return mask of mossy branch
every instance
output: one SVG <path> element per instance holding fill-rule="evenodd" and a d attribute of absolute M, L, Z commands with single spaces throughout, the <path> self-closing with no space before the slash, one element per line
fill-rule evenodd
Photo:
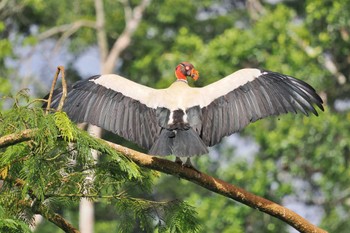
<path fill-rule="evenodd" d="M 183 166 L 177 163 L 167 160 L 141 153 L 136 151 L 110 142 L 100 139 L 95 139 L 107 144 L 116 151 L 127 157 L 140 166 L 155 170 L 178 177 L 185 179 L 211 191 L 217 193 L 261 211 L 282 220 L 300 232 L 309 233 L 325 233 L 326 231 L 315 226 L 291 210 L 266 199 L 255 195 L 245 190 L 201 172 Z M 0 138 L 0 148 L 15 144 L 16 143 L 33 139 L 35 133 L 35 129 L 31 130 L 26 130 L 20 133 L 4 136 Z M 91 149 L 99 149 L 92 145 Z M 55 217 L 50 220 L 55 221 Z"/>
<path fill-rule="evenodd" d="M 30 140 L 35 136 L 37 129 L 26 129 L 19 133 L 15 133 L 7 135 L 4 136 L 0 138 L 0 148 L 4 148 L 21 142 Z"/>
<path fill-rule="evenodd" d="M 78 230 L 70 223 L 64 218 L 60 215 L 49 210 L 48 209 L 46 206 L 40 205 L 37 209 L 37 214 L 39 214 L 43 216 L 43 217 L 57 226 L 63 230 L 68 233 L 79 233 L 80 231 Z"/>

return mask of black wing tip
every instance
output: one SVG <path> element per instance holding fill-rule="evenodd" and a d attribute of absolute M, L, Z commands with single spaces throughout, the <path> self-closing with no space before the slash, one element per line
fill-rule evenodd
<path fill-rule="evenodd" d="M 292 82 L 296 82 L 303 87 L 308 89 L 308 94 L 312 96 L 315 100 L 310 102 L 311 105 L 315 105 L 314 104 L 323 112 L 325 111 L 323 104 L 324 102 L 320 96 L 318 95 L 316 91 L 311 85 L 304 81 L 296 78 L 292 76 L 279 73 L 264 69 L 259 69 L 261 73 L 260 76 L 268 75 L 272 75 L 272 76 L 281 78 L 285 78 L 292 81 Z M 312 108 L 307 109 L 308 111 L 302 111 L 303 114 L 307 116 L 309 116 L 308 110 L 310 113 L 311 111 L 314 115 L 319 116 L 319 114 L 316 109 L 312 107 Z"/>
<path fill-rule="evenodd" d="M 323 107 L 322 103 L 320 103 L 318 104 L 317 102 L 317 105 L 322 112 L 325 112 L 325 108 Z M 314 115 L 319 116 L 319 114 L 316 110 L 316 114 L 315 112 Z"/>
<path fill-rule="evenodd" d="M 318 107 L 323 111 L 321 112 L 325 112 L 325 110 L 322 104 Z"/>
<path fill-rule="evenodd" d="M 300 111 L 305 115 L 309 117 L 310 116 L 310 112 L 316 116 L 319 116 L 319 112 L 318 112 L 320 109 L 323 113 L 325 110 L 323 106 L 323 102 L 321 98 L 320 101 L 309 101 L 310 106 L 304 106 L 303 105 L 304 109 L 297 109 Z M 320 98 L 317 94 L 315 91 L 315 95 L 316 95 Z M 316 109 L 315 104 L 318 108 L 318 110 Z"/>
<path fill-rule="evenodd" d="M 313 115 L 319 116 L 318 112 L 317 111 L 314 107 L 315 104 L 318 108 L 320 110 L 323 112 L 325 111 L 325 109 L 323 105 L 324 103 L 323 99 L 317 94 L 316 90 L 313 89 L 310 85 L 305 82 L 304 83 L 306 84 L 312 88 L 312 92 L 308 94 L 311 95 L 314 99 L 312 100 L 311 98 L 309 101 L 311 105 L 313 108 L 310 110 L 315 114 Z M 300 81 L 302 82 L 304 81 Z"/>

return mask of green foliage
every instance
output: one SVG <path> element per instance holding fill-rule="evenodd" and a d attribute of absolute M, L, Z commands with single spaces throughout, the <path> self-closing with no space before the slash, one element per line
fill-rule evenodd
<path fill-rule="evenodd" d="M 331 213 L 324 221 L 324 227 L 330 231 L 341 232 L 344 226 L 349 226 L 347 220 L 349 216 L 350 207 L 343 198 L 344 192 L 349 192 L 343 187 L 348 187 L 350 173 L 349 164 L 350 133 L 346 129 L 350 128 L 350 117 L 349 113 L 335 114 L 326 109 L 326 114 L 322 114 L 317 118 L 313 117 L 307 118 L 291 116 L 285 117 L 279 121 L 275 121 L 267 127 L 274 127 L 273 131 L 266 132 L 264 129 L 268 125 L 265 123 L 256 124 L 248 130 L 257 140 L 260 145 L 265 148 L 258 156 L 263 157 L 265 161 L 279 161 L 276 165 L 277 171 L 281 174 L 287 174 L 297 180 L 307 181 L 311 186 L 303 192 L 303 199 L 310 204 L 315 204 L 322 199 L 325 211 Z M 332 218 L 336 223 L 330 224 Z M 334 179 L 338 182 L 331 182 L 330 179 Z M 303 126 L 301 131 L 299 125 Z M 299 190 L 293 190 L 295 193 Z M 280 136 L 283 133 L 284 137 Z"/>
<path fill-rule="evenodd" d="M 10 40 L 6 38 L 2 38 L 1 36 L 0 43 L 0 60 L 2 65 L 3 59 L 7 56 L 8 56 L 12 54 L 12 46 Z M 2 33 L 5 29 L 5 25 L 3 21 L 0 21 L 0 33 Z"/>
<path fill-rule="evenodd" d="M 9 95 L 10 93 L 11 84 L 10 84 L 9 80 L 2 77 L 0 77 L 0 90 L 1 98 L 4 98 L 5 95 Z"/>
<path fill-rule="evenodd" d="M 77 138 L 77 136 L 74 130 L 74 126 L 72 122 L 69 119 L 66 113 L 64 112 L 55 112 L 54 115 L 55 124 L 58 128 L 60 131 L 61 136 L 64 140 L 69 142 L 76 138 Z"/>
<path fill-rule="evenodd" d="M 197 232 L 201 229 L 197 219 L 194 216 L 197 214 L 194 208 L 186 203 L 187 202 L 177 201 L 172 201 L 169 206 L 165 206 L 165 215 L 164 220 L 167 225 L 165 227 L 163 226 L 159 227 L 159 232 Z M 173 210 L 174 211 L 169 211 L 169 210 Z"/>
<path fill-rule="evenodd" d="M 14 233 L 30 233 L 31 231 L 29 227 L 19 219 L 18 220 L 17 216 L 7 216 L 7 214 L 3 207 L 1 205 L 0 207 L 0 230 L 1 232 Z"/>

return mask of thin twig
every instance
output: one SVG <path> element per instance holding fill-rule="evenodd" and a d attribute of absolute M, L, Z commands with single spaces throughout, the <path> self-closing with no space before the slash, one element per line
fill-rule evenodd
<path fill-rule="evenodd" d="M 57 69 L 61 71 L 62 85 L 62 96 L 60 100 L 60 102 L 57 109 L 59 111 L 61 111 L 63 107 L 65 99 L 66 99 L 67 93 L 67 84 L 65 78 L 65 71 L 63 66 L 58 66 Z"/>
<path fill-rule="evenodd" d="M 46 111 L 46 113 L 47 115 L 51 107 L 52 98 L 53 94 L 57 81 L 60 70 L 61 69 L 57 68 L 54 78 L 52 82 L 52 83 L 48 99 L 47 104 Z"/>
<path fill-rule="evenodd" d="M 61 111 L 63 107 L 63 105 L 67 95 L 67 85 L 65 77 L 65 71 L 63 66 L 58 66 L 52 83 L 49 95 L 47 102 L 46 111 L 46 113 L 47 115 L 51 107 L 51 105 L 53 94 L 60 72 L 61 72 L 62 82 L 62 95 L 58 106 L 57 111 Z"/>
<path fill-rule="evenodd" d="M 53 51 L 52 49 L 52 54 L 57 54 L 57 52 L 59 52 L 64 42 L 81 28 L 79 27 L 73 27 L 68 30 L 62 33 L 62 34 L 58 40 L 56 42 Z"/>
<path fill-rule="evenodd" d="M 121 199 L 125 194 L 126 193 L 123 192 L 113 195 L 92 194 L 74 193 L 57 193 L 59 194 L 51 193 L 45 194 L 45 198 L 61 197 L 78 198 L 91 198 L 110 199 Z M 161 203 L 163 202 L 158 202 Z M 156 201 L 155 203 L 157 203 Z"/>
<path fill-rule="evenodd" d="M 96 26 L 94 21 L 88 20 L 79 20 L 74 22 L 73 23 L 61 25 L 54 27 L 53 27 L 46 31 L 38 35 L 38 39 L 40 40 L 44 40 L 53 36 L 56 34 L 62 33 L 72 29 L 73 27 L 76 32 L 78 28 L 85 27 L 95 28 Z"/>

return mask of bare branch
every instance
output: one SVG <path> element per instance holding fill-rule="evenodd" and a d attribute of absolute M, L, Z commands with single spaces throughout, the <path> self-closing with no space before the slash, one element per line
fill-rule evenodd
<path fill-rule="evenodd" d="M 3 20 L 4 20 L 10 17 L 15 14 L 20 14 L 25 6 L 25 4 L 16 1 L 2 0 L 0 2 L 0 19 Z"/>
<path fill-rule="evenodd" d="M 329 53 L 324 53 L 323 56 L 323 60 L 322 62 L 325 68 L 336 77 L 338 84 L 343 85 L 346 83 L 346 78 L 344 74 L 340 72 L 334 59 L 333 55 Z"/>
<path fill-rule="evenodd" d="M 62 45 L 64 41 L 65 41 L 71 36 L 78 31 L 81 27 L 78 25 L 73 25 L 72 27 L 63 32 L 62 33 L 61 37 L 58 39 L 55 45 L 55 47 L 53 51 L 55 53 L 60 50 L 60 48 Z"/>
<path fill-rule="evenodd" d="M 132 18 L 132 8 L 131 8 L 128 0 L 120 0 L 120 1 L 123 5 L 124 9 L 125 21 L 126 26 Z"/>
<path fill-rule="evenodd" d="M 50 109 L 52 100 L 53 93 L 55 88 L 60 71 L 62 71 L 62 96 L 59 105 L 57 109 L 59 111 L 62 109 L 65 99 L 67 95 L 67 86 L 65 78 L 64 67 L 62 66 L 58 66 L 52 83 L 51 88 L 47 102 L 46 113 L 48 113 Z"/>
<path fill-rule="evenodd" d="M 46 110 L 46 114 L 48 114 L 48 112 L 49 112 L 52 100 L 53 93 L 56 85 L 59 73 L 59 69 L 57 69 L 53 80 L 52 82 L 50 91 L 49 96 L 47 102 Z"/>
<path fill-rule="evenodd" d="M 15 144 L 30 140 L 35 136 L 37 129 L 26 129 L 19 133 L 15 133 L 6 135 L 1 137 L 0 140 L 0 148 L 4 148 Z"/>
<path fill-rule="evenodd" d="M 263 15 L 266 13 L 265 9 L 262 4 L 259 0 L 247 0 L 246 4 L 247 10 L 253 20 L 257 20 Z"/>
<path fill-rule="evenodd" d="M 76 31 L 82 27 L 85 27 L 96 28 L 96 25 L 94 21 L 88 20 L 80 20 L 73 22 L 73 23 L 61 25 L 59 26 L 53 27 L 46 31 L 38 35 L 38 40 L 43 40 L 53 36 L 56 34 L 63 33 L 67 31 Z"/>
<path fill-rule="evenodd" d="M 60 70 L 62 74 L 61 73 L 62 83 L 62 96 L 59 103 L 57 110 L 60 111 L 62 110 L 64 102 L 66 98 L 67 94 L 67 84 L 65 78 L 65 71 L 63 66 L 58 66 L 57 69 L 58 73 Z"/>
<path fill-rule="evenodd" d="M 8 0 L 4 0 L 0 2 L 0 10 L 6 9 L 5 8 L 8 2 Z"/>

